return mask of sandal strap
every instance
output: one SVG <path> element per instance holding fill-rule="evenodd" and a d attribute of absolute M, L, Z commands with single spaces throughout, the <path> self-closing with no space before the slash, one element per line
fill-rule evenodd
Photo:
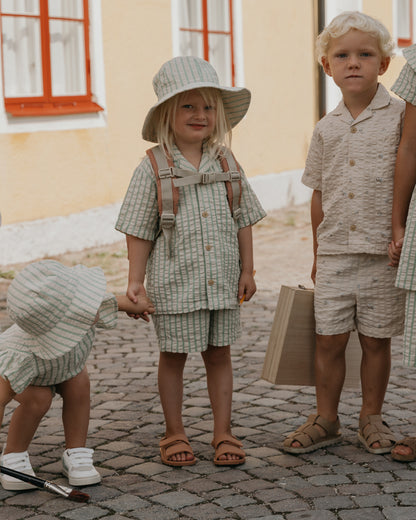
<path fill-rule="evenodd" d="M 291 446 L 294 441 L 296 441 L 300 443 L 302 447 L 307 447 L 321 441 L 325 437 L 336 436 L 339 432 L 340 424 L 339 417 L 335 422 L 331 422 L 319 415 L 310 414 L 307 421 L 285 439 L 284 444 L 286 446 Z M 316 425 L 320 426 L 325 432 L 324 437 L 316 426 Z"/>
<path fill-rule="evenodd" d="M 396 442 L 394 447 L 398 446 L 400 445 L 409 447 L 412 451 L 414 455 L 416 452 L 416 437 L 406 437 Z"/>
<path fill-rule="evenodd" d="M 166 438 L 166 437 L 161 440 L 159 444 L 160 448 L 164 448 L 167 458 L 168 458 L 179 453 L 189 453 L 193 455 L 193 451 L 190 445 L 188 438 L 183 434 L 178 434 Z"/>
<path fill-rule="evenodd" d="M 385 421 L 383 421 L 381 415 L 369 415 L 359 420 L 359 426 L 361 435 L 363 436 L 368 446 L 372 446 L 375 442 L 379 442 L 381 447 L 389 447 L 394 445 L 397 440 Z"/>
<path fill-rule="evenodd" d="M 237 455 L 240 457 L 245 457 L 245 452 L 241 449 L 243 445 L 242 442 L 232 435 L 224 434 L 212 441 L 212 445 L 216 451 L 216 458 L 222 455 L 227 454 Z"/>

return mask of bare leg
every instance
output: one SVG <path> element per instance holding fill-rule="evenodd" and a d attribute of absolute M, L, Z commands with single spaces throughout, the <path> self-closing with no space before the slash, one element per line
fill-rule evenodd
<path fill-rule="evenodd" d="M 29 386 L 20 394 L 15 394 L 14 399 L 20 404 L 13 413 L 9 427 L 6 447 L 4 450 L 4 454 L 13 453 L 20 453 L 26 451 L 38 427 L 41 420 L 50 407 L 52 399 L 52 393 L 50 387 Z"/>
<path fill-rule="evenodd" d="M 158 372 L 158 384 L 161 403 L 165 419 L 166 427 L 166 437 L 179 434 L 185 434 L 182 417 L 183 387 L 183 371 L 188 354 L 180 353 L 160 352 Z M 182 452 L 172 456 L 170 460 L 179 462 L 184 461 L 193 460 L 194 457 L 189 453 Z"/>
<path fill-rule="evenodd" d="M 218 437 L 224 434 L 231 435 L 231 417 L 232 403 L 233 381 L 232 365 L 231 361 L 230 346 L 216 347 L 209 345 L 207 350 L 202 353 L 207 375 L 207 385 L 214 418 L 214 438 Z M 241 457 L 233 454 L 225 454 L 219 458 L 223 460 L 237 460 Z"/>
<path fill-rule="evenodd" d="M 349 332 L 336 335 L 316 335 L 315 368 L 316 393 L 317 407 L 317 414 L 321 416 L 328 421 L 333 422 L 337 421 L 339 400 L 344 382 L 346 369 L 345 360 L 345 351 L 349 337 Z M 314 425 L 320 432 L 323 437 L 326 432 L 318 425 Z M 297 448 L 302 446 L 298 441 L 293 441 L 292 446 Z"/>
<path fill-rule="evenodd" d="M 360 334 L 359 337 L 362 348 L 361 379 L 363 401 L 360 416 L 361 419 L 369 415 L 377 415 L 381 414 L 383 404 L 390 374 L 391 362 L 391 338 L 374 338 L 366 336 Z M 374 442 L 371 447 L 376 448 L 380 447 L 380 442 Z"/>
<path fill-rule="evenodd" d="M 90 382 L 87 369 L 85 368 L 76 376 L 56 386 L 63 399 L 62 417 L 65 435 L 66 449 L 85 447 L 87 438 L 90 414 Z"/>

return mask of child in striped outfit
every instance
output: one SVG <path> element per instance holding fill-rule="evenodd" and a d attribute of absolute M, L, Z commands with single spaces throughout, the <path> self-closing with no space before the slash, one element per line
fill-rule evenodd
<path fill-rule="evenodd" d="M 149 320 L 148 314 L 154 312 L 154 306 L 143 294 L 135 304 L 126 296 L 114 296 L 106 291 L 106 283 L 102 269 L 97 267 L 89 268 L 81 265 L 67 267 L 53 260 L 44 260 L 29 265 L 18 274 L 9 287 L 7 298 L 8 312 L 15 323 L 0 336 L 0 425 L 2 424 L 5 407 L 13 399 L 19 403 L 12 416 L 7 437 L 0 459 L 0 465 L 25 473 L 34 475 L 27 450 L 41 420 L 49 408 L 55 390 L 63 397 L 62 414 L 66 447 L 62 458 L 63 470 L 71 485 L 81 486 L 98 483 L 102 478 L 93 465 L 93 450 L 85 447 L 88 429 L 90 406 L 90 388 L 88 372 L 85 365 L 93 344 L 96 327 L 111 328 L 116 327 L 118 310 Z M 0 481 L 4 489 L 13 490 L 29 489 L 34 486 L 0 473 Z"/>
<path fill-rule="evenodd" d="M 217 466 L 242 464 L 246 459 L 241 442 L 231 434 L 232 374 L 230 346 L 240 335 L 239 300 L 250 300 L 256 289 L 253 273 L 252 233 L 251 226 L 266 215 L 242 172 L 234 172 L 240 180 L 240 196 L 227 200 L 226 175 L 221 167 L 220 157 L 228 154 L 227 139 L 232 128 L 244 117 L 250 102 L 250 93 L 246 88 L 220 87 L 216 72 L 208 62 L 196 57 L 182 55 L 164 64 L 154 78 L 153 85 L 159 101 L 149 110 L 141 133 L 145 140 L 159 143 L 158 152 L 174 166 L 157 170 L 147 156 L 135 170 L 115 228 L 126 234 L 129 254 L 129 279 L 127 295 L 133 300 L 147 292 L 156 309 L 152 316 L 159 342 L 160 355 L 158 379 L 160 396 L 166 424 L 165 435 L 159 444 L 162 462 L 171 466 L 193 465 L 196 460 L 186 435 L 182 418 L 183 372 L 188 353 L 200 352 L 206 368 L 208 389 L 214 420 L 214 462 Z M 171 212 L 171 227 L 163 226 L 163 211 L 158 215 L 158 184 L 157 172 L 172 174 L 165 194 L 174 202 L 170 181 L 177 188 L 178 202 L 177 213 Z M 236 211 L 232 211 L 235 202 L 240 203 Z M 144 286 L 145 273 L 147 279 L 146 290 Z"/>

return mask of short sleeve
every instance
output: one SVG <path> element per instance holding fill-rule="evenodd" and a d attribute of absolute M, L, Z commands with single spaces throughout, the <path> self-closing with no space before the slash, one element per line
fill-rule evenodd
<path fill-rule="evenodd" d="M 416 106 L 416 72 L 407 62 L 402 69 L 397 79 L 391 88 L 391 90 L 404 100 Z"/>
<path fill-rule="evenodd" d="M 313 133 L 306 161 L 305 168 L 302 178 L 302 183 L 312 189 L 321 191 L 322 189 L 323 145 L 323 141 L 318 126 L 316 126 Z"/>
<path fill-rule="evenodd" d="M 118 305 L 115 296 L 107 292 L 104 297 L 103 301 L 99 309 L 99 319 L 96 324 L 98 328 L 103 328 L 108 329 L 115 328 L 117 324 L 117 320 L 118 316 L 117 312 L 118 310 Z"/>
<path fill-rule="evenodd" d="M 119 213 L 115 228 L 123 233 L 145 240 L 153 241 L 157 238 L 159 221 L 158 217 L 157 194 L 157 190 L 156 179 L 151 166 L 150 160 L 146 157 L 135 170 L 130 183 Z"/>
<path fill-rule="evenodd" d="M 241 167 L 240 166 L 241 174 L 241 189 L 242 189 L 240 206 L 242 211 L 241 216 L 238 221 L 239 228 L 247 227 L 256 223 L 266 216 L 266 213 L 258 199 L 258 198 L 248 181 Z"/>

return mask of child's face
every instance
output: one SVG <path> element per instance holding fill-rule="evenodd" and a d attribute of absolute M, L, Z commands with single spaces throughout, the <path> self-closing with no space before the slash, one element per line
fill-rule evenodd
<path fill-rule="evenodd" d="M 184 146 L 195 145 L 200 146 L 205 139 L 212 135 L 215 127 L 216 119 L 216 107 L 206 103 L 200 93 L 196 90 L 191 90 L 183 95 L 177 108 L 174 123 L 174 128 L 175 142 L 179 149 Z"/>
<path fill-rule="evenodd" d="M 340 37 L 332 39 L 328 49 L 327 56 L 322 58 L 322 63 L 326 74 L 333 77 L 334 81 L 341 90 L 344 97 L 349 95 L 356 96 L 369 94 L 374 95 L 377 88 L 378 76 L 382 74 L 386 71 L 390 61 L 390 57 L 383 57 L 379 48 L 378 42 L 376 38 L 368 33 L 356 29 L 352 29 Z"/>

